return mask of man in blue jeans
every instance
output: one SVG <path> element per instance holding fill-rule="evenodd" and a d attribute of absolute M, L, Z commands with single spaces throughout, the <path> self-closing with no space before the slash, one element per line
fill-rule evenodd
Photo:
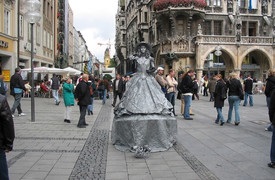
<path fill-rule="evenodd" d="M 182 93 L 184 101 L 184 112 L 183 116 L 185 120 L 192 120 L 194 119 L 190 117 L 190 108 L 192 100 L 192 97 L 194 89 L 193 90 L 194 86 L 193 79 L 192 79 L 196 73 L 195 74 L 194 70 L 189 70 L 188 72 L 183 75 L 181 83 L 180 82 L 179 88 Z"/>
<path fill-rule="evenodd" d="M 51 84 L 52 94 L 55 100 L 55 105 L 59 105 L 60 103 L 58 91 L 59 91 L 60 83 L 59 78 L 55 75 L 57 74 L 53 74 L 53 76 L 51 80 L 50 79 Z"/>
<path fill-rule="evenodd" d="M 13 97 L 14 95 L 14 103 L 11 109 L 12 115 L 14 117 L 15 110 L 17 109 L 18 113 L 18 116 L 22 116 L 27 115 L 23 113 L 21 108 L 21 104 L 20 102 L 22 97 L 23 91 L 26 91 L 23 80 L 21 74 L 21 68 L 17 67 L 15 70 L 15 72 L 12 76 L 10 80 L 10 93 Z"/>
<path fill-rule="evenodd" d="M 9 180 L 8 171 L 8 169 L 6 157 L 6 153 L 12 150 L 13 146 L 14 137 L 15 137 L 14 129 L 14 125 L 11 111 L 9 105 L 5 96 L 1 95 L 0 96 L 0 143 L 0 179 L 3 180 Z"/>
<path fill-rule="evenodd" d="M 244 101 L 243 106 L 246 106 L 248 102 L 248 98 L 249 98 L 249 102 L 250 106 L 253 106 L 253 96 L 252 92 L 253 86 L 253 80 L 249 74 L 246 80 L 245 78 L 244 85 L 244 90 L 245 94 L 244 97 Z"/>

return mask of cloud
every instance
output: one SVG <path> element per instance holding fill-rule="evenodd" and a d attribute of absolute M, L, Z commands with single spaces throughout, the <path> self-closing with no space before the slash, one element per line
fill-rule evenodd
<path fill-rule="evenodd" d="M 110 42 L 112 44 L 111 49 L 111 57 L 113 56 L 115 51 L 114 47 L 115 33 L 115 17 L 117 10 L 117 1 L 115 0 L 68 0 L 74 16 L 74 25 L 77 31 L 80 31 L 84 38 L 91 53 L 97 57 L 98 59 L 103 60 L 105 50 L 107 46 L 99 46 L 98 43 L 102 43 L 105 44 Z"/>

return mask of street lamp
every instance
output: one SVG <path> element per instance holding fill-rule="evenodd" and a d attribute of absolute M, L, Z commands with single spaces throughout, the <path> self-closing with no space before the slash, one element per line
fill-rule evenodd
<path fill-rule="evenodd" d="M 34 93 L 35 88 L 34 83 L 34 69 L 33 64 L 34 50 L 33 46 L 34 42 L 33 33 L 33 25 L 38 22 L 41 18 L 40 11 L 41 4 L 39 0 L 25 0 L 24 5 L 24 6 L 27 10 L 27 11 L 24 15 L 25 18 L 28 23 L 30 23 L 31 27 L 31 88 L 31 122 L 35 122 L 35 110 Z"/>
<path fill-rule="evenodd" d="M 217 61 L 218 61 L 217 65 L 218 69 L 218 75 L 219 73 L 219 69 L 220 63 L 219 62 L 219 58 L 222 54 L 221 47 L 218 45 L 215 49 L 215 54 L 217 57 Z"/>
<path fill-rule="evenodd" d="M 207 63 L 208 73 L 208 78 L 210 78 L 210 68 L 214 67 L 213 66 L 213 60 L 211 59 L 206 59 Z"/>

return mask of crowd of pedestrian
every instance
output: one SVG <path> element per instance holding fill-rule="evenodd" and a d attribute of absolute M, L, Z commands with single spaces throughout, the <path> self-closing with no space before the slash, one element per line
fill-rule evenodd
<path fill-rule="evenodd" d="M 241 121 L 239 109 L 242 99 L 244 108 L 247 106 L 254 107 L 253 95 L 256 87 L 253 86 L 254 80 L 250 74 L 244 79 L 240 79 L 238 74 L 233 72 L 226 78 L 219 74 L 214 75 L 210 77 L 205 76 L 201 78 L 203 83 L 198 82 L 195 71 L 191 69 L 184 73 L 179 73 L 177 79 L 175 70 L 169 69 L 168 74 L 164 76 L 164 67 L 159 66 L 154 75 L 156 81 L 167 100 L 171 104 L 173 115 L 177 116 L 175 109 L 176 99 L 181 100 L 181 113 L 184 120 L 194 120 L 190 115 L 194 115 L 191 109 L 192 100 L 199 100 L 199 91 L 204 96 L 210 95 L 209 101 L 213 103 L 217 113 L 214 123 L 218 124 L 222 126 L 226 123 L 234 123 L 237 127 Z M 130 76 L 123 76 L 118 73 L 112 83 L 106 78 L 100 79 L 96 79 L 92 76 L 82 73 L 74 83 L 72 77 L 65 77 L 62 79 L 53 73 L 53 77 L 48 81 L 42 81 L 39 88 L 52 93 L 54 100 L 54 104 L 59 105 L 61 101 L 59 97 L 61 89 L 65 109 L 64 112 L 64 122 L 71 123 L 71 109 L 77 101 L 79 108 L 80 115 L 77 125 L 78 128 L 84 128 L 88 125 L 86 121 L 86 115 L 93 115 L 93 103 L 95 96 L 102 100 L 102 104 L 104 105 L 109 96 L 112 87 L 113 93 L 112 107 L 116 107 L 118 99 L 121 100 L 128 87 L 127 85 L 131 80 Z M 14 98 L 14 102 L 10 109 L 5 96 L 8 90 L 7 86 L 3 81 L 3 77 L 0 75 L 0 125 L 4 120 L 6 128 L 2 128 L 0 135 L 7 139 L 0 139 L 0 159 L 0 163 L 3 168 L 0 173 L 0 179 L 8 176 L 6 164 L 5 152 L 11 151 L 14 137 L 13 120 L 16 109 L 18 112 L 18 116 L 22 116 L 26 115 L 23 111 L 21 105 L 22 93 L 28 94 L 32 88 L 29 84 L 24 82 L 20 74 L 22 69 L 16 68 L 10 80 L 10 93 Z M 274 126 L 275 122 L 275 70 L 271 69 L 268 73 L 268 77 L 263 90 L 261 91 L 265 93 L 270 124 L 265 130 L 272 131 L 272 136 L 269 167 L 275 168 L 275 130 Z M 227 99 L 229 105 L 227 119 L 223 115 L 224 102 Z"/>

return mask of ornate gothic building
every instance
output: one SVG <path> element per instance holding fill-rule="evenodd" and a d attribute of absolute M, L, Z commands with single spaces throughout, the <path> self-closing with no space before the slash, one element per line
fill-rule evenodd
<path fill-rule="evenodd" d="M 135 46 L 141 41 L 148 42 L 152 47 L 156 65 L 161 65 L 165 67 L 166 72 L 171 68 L 177 71 L 185 71 L 191 68 L 196 70 L 198 77 L 208 74 L 222 73 L 226 77 L 231 71 L 235 71 L 244 76 L 250 74 L 255 78 L 264 81 L 266 72 L 270 68 L 275 68 L 275 63 L 274 59 L 275 53 L 275 0 L 119 0 L 119 8 L 117 14 L 116 51 L 120 64 L 117 69 L 122 75 L 131 72 L 131 63 L 127 59 L 128 56 L 134 53 Z"/>

